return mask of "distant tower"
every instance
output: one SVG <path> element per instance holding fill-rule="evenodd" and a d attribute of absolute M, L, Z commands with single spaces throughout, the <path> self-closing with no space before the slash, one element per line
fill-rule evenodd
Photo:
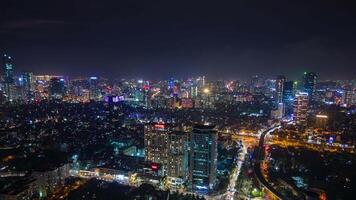
<path fill-rule="evenodd" d="M 300 92 L 296 94 L 294 102 L 294 112 L 293 119 L 297 125 L 306 126 L 307 124 L 307 116 L 308 106 L 309 100 L 308 93 L 302 92 Z"/>
<path fill-rule="evenodd" d="M 195 125 L 193 130 L 190 134 L 190 152 L 189 181 L 192 187 L 192 189 L 197 190 L 205 189 L 208 190 L 213 188 L 216 183 L 217 157 L 217 134 L 215 130 L 213 130 L 214 126 L 200 125 Z"/>
<path fill-rule="evenodd" d="M 309 101 L 312 101 L 313 99 L 314 94 L 316 90 L 317 77 L 316 73 L 312 72 L 304 72 L 303 81 L 303 88 L 306 93 L 308 93 L 309 97 Z"/>
<path fill-rule="evenodd" d="M 50 93 L 51 97 L 55 99 L 59 99 L 63 97 L 65 92 L 65 89 L 64 80 L 56 77 L 52 78 L 51 77 L 50 84 Z"/>
<path fill-rule="evenodd" d="M 286 80 L 285 76 L 281 75 L 278 75 L 276 81 L 276 87 L 277 99 L 277 103 L 281 103 L 283 102 L 283 98 L 284 84 Z"/>
<path fill-rule="evenodd" d="M 23 72 L 22 76 L 22 80 L 25 93 L 25 94 L 27 98 L 28 99 L 33 98 L 34 94 L 33 95 L 34 91 L 34 76 L 32 72 Z"/>
<path fill-rule="evenodd" d="M 14 83 L 13 72 L 13 65 L 11 56 L 4 54 L 2 59 L 3 61 L 3 68 L 2 66 L 3 72 L 4 85 L 4 89 L 6 96 L 7 100 L 11 100 L 13 95 L 13 87 Z"/>

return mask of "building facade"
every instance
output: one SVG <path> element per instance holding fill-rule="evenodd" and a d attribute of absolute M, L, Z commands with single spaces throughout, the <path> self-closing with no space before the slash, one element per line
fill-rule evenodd
<path fill-rule="evenodd" d="M 214 188 L 216 181 L 217 159 L 217 133 L 214 129 L 213 130 L 214 126 L 202 125 L 196 125 L 193 129 L 189 137 L 190 147 L 189 170 L 189 182 L 193 190 L 206 190 Z"/>
<path fill-rule="evenodd" d="M 308 109 L 309 99 L 308 93 L 302 92 L 300 92 L 296 94 L 294 102 L 294 108 L 293 119 L 297 125 L 306 126 L 307 124 L 307 113 Z"/>

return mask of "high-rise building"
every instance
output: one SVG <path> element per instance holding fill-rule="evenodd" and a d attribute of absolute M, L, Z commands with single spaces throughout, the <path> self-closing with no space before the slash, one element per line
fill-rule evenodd
<path fill-rule="evenodd" d="M 189 137 L 190 147 L 189 178 L 189 182 L 193 190 L 205 190 L 212 189 L 215 185 L 216 181 L 217 159 L 217 134 L 213 126 L 203 125 L 195 125 Z"/>
<path fill-rule="evenodd" d="M 90 99 L 95 100 L 99 100 L 101 98 L 101 94 L 100 90 L 98 86 L 98 77 L 93 77 L 95 76 L 91 77 L 90 76 L 89 83 Z"/>
<path fill-rule="evenodd" d="M 304 92 L 300 92 L 296 94 L 294 102 L 294 110 L 293 119 L 297 125 L 306 126 L 307 124 L 307 115 L 309 99 L 308 93 Z"/>
<path fill-rule="evenodd" d="M 13 64 L 11 56 L 4 54 L 3 57 L 2 62 L 3 60 L 3 67 L 2 67 L 4 83 L 4 90 L 6 97 L 7 100 L 11 100 L 13 97 L 14 78 L 13 77 Z"/>
<path fill-rule="evenodd" d="M 162 123 L 163 124 L 151 124 L 145 125 L 144 136 L 145 156 L 145 160 L 150 161 L 157 163 L 162 163 L 160 164 L 166 165 L 168 151 L 167 153 L 168 145 L 168 135 L 170 131 L 169 127 Z"/>
<path fill-rule="evenodd" d="M 293 106 L 295 93 L 296 89 L 296 85 L 294 81 L 288 81 L 284 82 L 283 92 L 283 96 L 282 100 L 284 105 L 284 114 L 289 115 L 293 113 Z"/>
<path fill-rule="evenodd" d="M 159 123 L 155 124 L 149 124 L 145 125 L 144 135 L 145 155 L 145 160 L 153 162 L 162 164 L 163 172 L 166 176 L 179 178 L 186 179 L 187 173 L 188 158 L 187 147 L 187 135 L 186 133 L 174 130 L 175 128 L 163 123 Z"/>
<path fill-rule="evenodd" d="M 276 85 L 275 85 L 277 97 L 277 103 L 282 103 L 283 99 L 284 85 L 286 80 L 285 76 L 281 75 L 278 75 L 276 81 Z"/>
<path fill-rule="evenodd" d="M 169 133 L 168 138 L 168 145 L 167 166 L 167 176 L 181 178 L 185 180 L 187 178 L 188 166 L 188 153 L 187 149 L 188 141 L 188 134 L 184 132 L 180 131 L 173 131 Z"/>
<path fill-rule="evenodd" d="M 22 87 L 23 85 L 25 95 L 27 100 L 28 100 L 34 97 L 34 76 L 32 72 L 24 72 L 21 77 L 22 81 Z"/>
<path fill-rule="evenodd" d="M 309 97 L 309 101 L 312 101 L 313 99 L 314 93 L 316 90 L 317 77 L 316 73 L 312 72 L 304 72 L 303 79 L 303 86 L 304 92 L 308 93 Z"/>
<path fill-rule="evenodd" d="M 51 97 L 56 99 L 58 98 L 62 98 L 64 96 L 65 92 L 65 88 L 64 79 L 56 77 L 55 77 L 50 80 L 50 93 Z"/>
<path fill-rule="evenodd" d="M 13 65 L 11 56 L 10 56 L 6 54 L 4 54 L 3 57 L 3 70 L 4 82 L 7 83 L 13 84 L 14 83 L 13 72 Z"/>

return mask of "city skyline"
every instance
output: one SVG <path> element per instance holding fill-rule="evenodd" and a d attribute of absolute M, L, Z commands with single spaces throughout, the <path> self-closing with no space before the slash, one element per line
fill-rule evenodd
<path fill-rule="evenodd" d="M 356 2 L 324 0 L 308 1 L 271 1 L 251 0 L 226 2 L 214 1 L 98 1 L 92 0 L 26 1 L 2 0 L 0 7 L 0 200 L 24 199 L 31 200 L 141 199 L 198 200 L 296 200 L 354 200 L 356 193 L 356 55 Z"/>
<path fill-rule="evenodd" d="M 1 6 L 0 35 L 0 52 L 10 54 L 16 59 L 14 65 L 17 70 L 47 74 L 94 75 L 113 77 L 146 77 L 150 79 L 165 78 L 174 75 L 181 77 L 187 74 L 194 76 L 203 74 L 214 79 L 241 79 L 257 74 L 272 76 L 276 74 L 284 74 L 292 79 L 297 78 L 296 74 L 300 74 L 306 71 L 320 72 L 320 77 L 324 79 L 352 79 L 356 68 L 354 55 L 356 42 L 353 36 L 356 31 L 352 24 L 356 23 L 353 3 L 343 2 L 319 1 L 312 3 L 278 1 L 274 2 L 259 2 L 255 1 L 218 4 L 209 1 L 189 3 L 116 2 L 102 3 L 91 1 L 62 2 L 49 3 L 44 1 L 28 2 L 3 1 Z"/>

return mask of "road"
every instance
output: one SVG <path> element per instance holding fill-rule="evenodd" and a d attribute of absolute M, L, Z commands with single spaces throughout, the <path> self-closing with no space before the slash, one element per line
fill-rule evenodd
<path fill-rule="evenodd" d="M 228 186 L 227 191 L 225 195 L 227 197 L 224 199 L 229 200 L 233 200 L 236 192 L 236 183 L 238 179 L 239 175 L 240 174 L 242 165 L 244 161 L 245 157 L 247 153 L 247 150 L 245 146 L 243 146 L 242 151 L 239 155 L 238 158 L 236 167 L 233 172 L 233 173 L 230 178 L 230 181 Z"/>
<path fill-rule="evenodd" d="M 270 133 L 279 128 L 281 127 L 279 126 L 274 126 L 270 128 L 262 133 L 259 140 L 259 144 L 258 147 L 256 147 L 254 154 L 255 163 L 254 164 L 254 172 L 259 183 L 261 184 L 278 199 L 282 200 L 283 198 L 281 194 L 266 180 L 262 173 L 261 168 L 262 161 L 264 160 L 264 156 L 263 152 L 264 148 L 264 142 L 266 135 L 270 134 Z"/>
<path fill-rule="evenodd" d="M 230 176 L 229 184 L 228 184 L 226 192 L 225 192 L 222 194 L 209 196 L 207 195 L 203 197 L 208 200 L 233 200 L 236 192 L 236 183 L 240 174 L 242 165 L 245 159 L 247 153 L 247 149 L 245 145 L 243 145 L 242 150 L 239 154 L 236 163 L 236 165 Z"/>

